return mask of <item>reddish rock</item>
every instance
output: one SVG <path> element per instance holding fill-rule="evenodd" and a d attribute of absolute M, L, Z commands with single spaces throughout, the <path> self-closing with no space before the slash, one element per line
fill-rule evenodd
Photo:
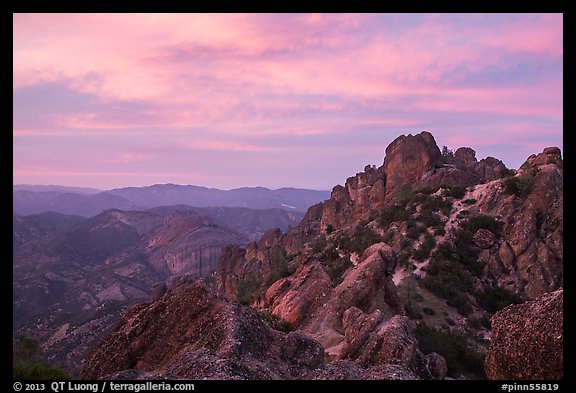
<path fill-rule="evenodd" d="M 465 166 L 469 167 L 474 166 L 474 165 L 477 161 L 476 156 L 476 152 L 472 148 L 466 147 L 460 147 L 455 151 L 454 156 L 457 160 L 461 160 Z"/>
<path fill-rule="evenodd" d="M 332 294 L 331 280 L 319 262 L 315 262 L 310 264 L 301 266 L 292 276 L 275 282 L 266 292 L 265 302 L 272 313 L 288 323 L 294 328 L 304 329 L 316 315 L 317 310 L 324 306 Z"/>
<path fill-rule="evenodd" d="M 491 319 L 492 335 L 489 349 L 486 356 L 485 365 L 486 376 L 490 379 L 517 380 L 557 380 L 563 378 L 563 288 L 522 304 L 509 306 L 495 314 Z"/>
<path fill-rule="evenodd" d="M 384 318 L 379 309 L 368 315 L 357 308 L 352 307 L 345 312 L 343 320 L 343 327 L 348 345 L 342 354 L 342 358 L 350 359 L 365 367 L 370 367 L 375 365 L 394 364 L 413 371 L 422 379 L 445 379 L 447 371 L 447 366 L 443 357 L 435 353 L 424 355 L 418 350 L 412 324 L 408 318 L 400 315 L 396 315 L 388 319 Z"/>

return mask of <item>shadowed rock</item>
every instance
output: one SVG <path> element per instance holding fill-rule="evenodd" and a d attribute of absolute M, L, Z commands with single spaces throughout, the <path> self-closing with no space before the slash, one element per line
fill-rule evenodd
<path fill-rule="evenodd" d="M 244 306 L 231 304 L 213 292 L 200 280 L 184 281 L 153 303 L 143 303 L 130 308 L 116 327 L 85 359 L 82 375 L 84 379 L 95 379 L 126 370 L 136 370 L 163 377 L 197 379 L 291 379 L 306 371 L 323 366 L 323 349 L 320 344 L 298 332 L 286 334 L 273 330 L 261 320 L 256 311 Z"/>

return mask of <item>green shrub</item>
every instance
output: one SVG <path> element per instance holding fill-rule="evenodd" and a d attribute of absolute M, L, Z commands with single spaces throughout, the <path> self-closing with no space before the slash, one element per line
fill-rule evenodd
<path fill-rule="evenodd" d="M 422 302 L 424 301 L 424 297 L 419 293 L 416 292 L 412 297 L 413 300 L 417 302 Z"/>
<path fill-rule="evenodd" d="M 335 239 L 336 246 L 342 251 L 347 253 L 352 252 L 352 242 L 351 238 L 347 235 L 344 234 L 339 236 Z"/>
<path fill-rule="evenodd" d="M 366 226 L 361 226 L 355 236 L 352 251 L 356 251 L 360 255 L 366 249 L 373 244 L 377 243 L 382 241 L 382 237 L 374 232 L 370 227 Z"/>
<path fill-rule="evenodd" d="M 37 363 L 31 366 L 18 363 L 13 365 L 13 380 L 71 380 L 70 376 L 61 369 L 56 366 L 45 363 Z"/>
<path fill-rule="evenodd" d="M 420 193 L 428 195 L 435 194 L 433 193 L 437 192 L 440 187 L 438 184 L 437 186 L 431 187 L 432 186 L 427 186 L 416 190 L 415 192 L 418 193 Z"/>
<path fill-rule="evenodd" d="M 261 282 L 254 274 L 250 273 L 244 278 L 239 280 L 237 284 L 237 301 L 242 304 L 247 305 L 251 304 L 255 300 L 259 290 L 261 286 Z"/>
<path fill-rule="evenodd" d="M 271 285 L 276 281 L 291 274 L 288 267 L 288 258 L 285 251 L 282 247 L 278 245 L 274 245 L 270 251 L 270 259 L 271 269 L 264 282 L 265 287 L 269 287 Z"/>
<path fill-rule="evenodd" d="M 418 239 L 422 233 L 426 232 L 426 227 L 422 225 L 418 224 L 417 224 L 415 220 L 412 219 L 408 221 L 407 230 L 406 236 L 409 238 L 414 240 L 418 240 Z"/>
<path fill-rule="evenodd" d="M 418 249 L 414 253 L 414 258 L 422 263 L 429 256 L 431 251 L 436 244 L 434 237 L 427 232 L 425 233 L 424 239 L 422 243 Z"/>
<path fill-rule="evenodd" d="M 327 246 L 323 251 L 319 257 L 318 259 L 322 262 L 327 261 L 331 261 L 336 260 L 339 258 L 339 254 L 337 249 L 332 245 L 327 245 Z"/>
<path fill-rule="evenodd" d="M 407 267 L 411 254 L 411 250 L 407 249 L 403 250 L 397 255 L 397 262 L 399 266 Z"/>
<path fill-rule="evenodd" d="M 266 309 L 260 312 L 261 321 L 262 320 L 274 329 L 287 333 L 293 330 L 289 322 L 283 320 L 276 315 L 271 313 L 268 309 Z"/>
<path fill-rule="evenodd" d="M 500 171 L 500 177 L 503 178 L 510 177 L 515 175 L 515 171 L 507 168 L 504 168 L 504 169 Z"/>
<path fill-rule="evenodd" d="M 405 184 L 400 187 L 396 188 L 394 194 L 394 199 L 395 203 L 403 207 L 405 207 L 408 202 L 412 199 L 415 193 L 412 189 L 411 185 L 407 184 Z"/>
<path fill-rule="evenodd" d="M 442 148 L 441 152 L 442 158 L 442 162 L 446 164 L 447 163 L 451 161 L 454 157 L 454 152 L 445 145 Z"/>
<path fill-rule="evenodd" d="M 421 312 L 419 307 L 414 303 L 410 301 L 406 303 L 405 302 L 404 308 L 405 314 L 410 318 L 414 320 L 419 320 L 423 318 L 423 316 Z"/>
<path fill-rule="evenodd" d="M 480 250 L 473 246 L 473 233 L 466 229 L 462 229 L 457 231 L 454 237 L 454 254 L 453 256 L 454 260 L 458 261 L 465 266 L 471 273 L 477 277 L 481 275 L 484 266 L 477 258 Z"/>
<path fill-rule="evenodd" d="M 470 198 L 470 199 L 463 200 L 462 203 L 466 205 L 471 205 L 476 203 L 478 201 L 474 198 Z"/>
<path fill-rule="evenodd" d="M 452 197 L 456 199 L 459 199 L 465 196 L 466 190 L 465 186 L 457 184 L 456 185 L 452 185 L 444 186 L 443 189 L 443 195 L 448 197 Z"/>
<path fill-rule="evenodd" d="M 421 209 L 428 210 L 433 212 L 437 212 L 441 211 L 445 215 L 449 215 L 452 206 L 452 202 L 446 199 L 441 196 L 433 195 L 428 195 L 420 193 L 415 196 L 412 200 L 412 203 L 417 204 L 421 204 Z"/>
<path fill-rule="evenodd" d="M 352 266 L 352 263 L 347 255 L 342 258 L 339 258 L 327 261 L 323 261 L 321 262 L 330 278 L 332 283 L 334 287 L 338 285 L 342 282 L 344 273 L 348 268 Z"/>
<path fill-rule="evenodd" d="M 448 376 L 452 377 L 456 377 L 463 374 L 476 378 L 485 378 L 484 369 L 484 356 L 480 353 L 476 352 L 469 347 L 465 336 L 447 331 L 438 330 L 423 323 L 418 323 L 415 332 L 419 345 L 419 349 L 425 354 L 435 352 L 441 355 L 445 358 L 448 368 Z"/>
<path fill-rule="evenodd" d="M 331 234 L 333 232 L 334 228 L 332 224 L 328 224 L 326 228 L 326 232 L 327 234 Z"/>
<path fill-rule="evenodd" d="M 401 247 L 402 249 L 406 249 L 412 246 L 413 242 L 414 242 L 413 239 L 412 239 L 405 237 L 401 239 Z"/>
<path fill-rule="evenodd" d="M 519 176 L 507 177 L 502 179 L 501 182 L 504 188 L 505 193 L 514 195 L 521 198 L 526 198 L 531 192 L 534 186 L 535 182 L 534 176 L 530 174 L 525 173 Z"/>
<path fill-rule="evenodd" d="M 324 251 L 327 245 L 327 242 L 325 237 L 322 233 L 321 235 L 317 237 L 311 242 L 310 246 L 313 254 L 318 254 Z"/>
<path fill-rule="evenodd" d="M 398 204 L 383 207 L 380 213 L 379 217 L 381 226 L 385 227 L 391 223 L 394 222 L 406 221 L 410 217 L 410 213 L 402 206 Z"/>
<path fill-rule="evenodd" d="M 468 318 L 468 322 L 471 327 L 478 330 L 479 329 L 490 329 L 491 325 L 490 324 L 490 319 L 488 316 L 484 315 L 482 317 L 472 318 Z"/>
<path fill-rule="evenodd" d="M 426 227 L 431 227 L 439 225 L 442 223 L 440 216 L 429 209 L 422 209 L 420 213 L 417 218 L 417 220 L 421 221 Z"/>
<path fill-rule="evenodd" d="M 503 223 L 498 221 L 493 217 L 489 215 L 482 214 L 478 214 L 470 217 L 466 222 L 460 225 L 473 233 L 480 229 L 485 229 L 490 231 L 496 235 L 500 235 Z"/>
<path fill-rule="evenodd" d="M 443 236 L 447 233 L 446 232 L 444 225 L 440 224 L 440 225 L 435 226 L 434 231 L 434 236 Z"/>
<path fill-rule="evenodd" d="M 270 287 L 273 283 L 281 279 L 290 275 L 289 271 L 288 271 L 287 267 L 285 268 L 280 268 L 272 269 L 268 275 L 267 274 L 266 278 L 264 282 L 264 286 L 267 288 Z M 244 282 L 242 285 L 246 285 Z"/>
<path fill-rule="evenodd" d="M 424 314 L 431 316 L 435 315 L 435 310 L 429 307 L 423 307 L 422 310 Z"/>
<path fill-rule="evenodd" d="M 435 252 L 434 252 L 432 256 L 433 260 L 440 261 L 446 261 L 452 259 L 454 255 L 454 250 L 450 243 L 446 242 L 442 242 L 444 243 L 439 244 Z"/>
<path fill-rule="evenodd" d="M 468 299 L 467 293 L 473 286 L 472 276 L 457 260 L 440 260 L 435 256 L 425 269 L 427 274 L 421 281 L 423 286 L 439 296 L 447 300 L 447 304 L 457 309 L 458 312 L 463 315 L 468 315 L 472 310 L 471 306 Z"/>
<path fill-rule="evenodd" d="M 498 287 L 485 287 L 483 291 L 479 293 L 476 297 L 479 303 L 485 310 L 491 314 L 493 314 L 507 306 L 513 304 L 519 304 L 523 301 L 519 296 L 512 292 L 504 288 Z"/>
<path fill-rule="evenodd" d="M 13 380 L 69 380 L 70 376 L 61 369 L 44 361 L 41 356 L 41 350 L 39 341 L 35 338 L 24 335 L 21 335 L 13 346 Z"/>

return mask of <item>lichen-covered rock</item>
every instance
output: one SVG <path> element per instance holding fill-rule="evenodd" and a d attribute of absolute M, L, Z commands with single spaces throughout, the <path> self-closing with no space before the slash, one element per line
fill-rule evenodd
<path fill-rule="evenodd" d="M 493 232 L 483 228 L 479 228 L 474 234 L 473 237 L 473 241 L 475 245 L 483 249 L 487 249 L 491 247 L 495 243 L 496 237 Z"/>
<path fill-rule="evenodd" d="M 491 319 L 492 337 L 490 345 L 485 361 L 485 369 L 488 379 L 524 380 L 555 380 L 563 378 L 563 288 L 522 304 L 509 306 L 495 314 Z"/>
<path fill-rule="evenodd" d="M 367 368 L 363 368 L 357 364 L 346 360 L 338 360 L 328 364 L 323 368 L 308 372 L 300 379 L 313 380 L 419 380 L 420 378 L 412 371 L 400 365 L 394 364 L 386 364 L 378 365 Z"/>

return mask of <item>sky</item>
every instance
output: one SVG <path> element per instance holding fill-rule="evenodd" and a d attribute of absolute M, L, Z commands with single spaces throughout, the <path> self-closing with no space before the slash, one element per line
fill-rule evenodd
<path fill-rule="evenodd" d="M 400 135 L 431 131 L 439 147 L 454 149 L 463 146 L 474 148 L 478 160 L 490 156 L 501 159 L 509 168 L 517 168 L 531 155 L 550 145 L 563 148 L 563 19 L 561 14 L 13 14 L 13 184 L 53 184 L 104 189 L 165 183 L 190 184 L 226 189 L 248 186 L 291 187 L 328 190 L 371 165 L 381 166 L 387 145 Z"/>

